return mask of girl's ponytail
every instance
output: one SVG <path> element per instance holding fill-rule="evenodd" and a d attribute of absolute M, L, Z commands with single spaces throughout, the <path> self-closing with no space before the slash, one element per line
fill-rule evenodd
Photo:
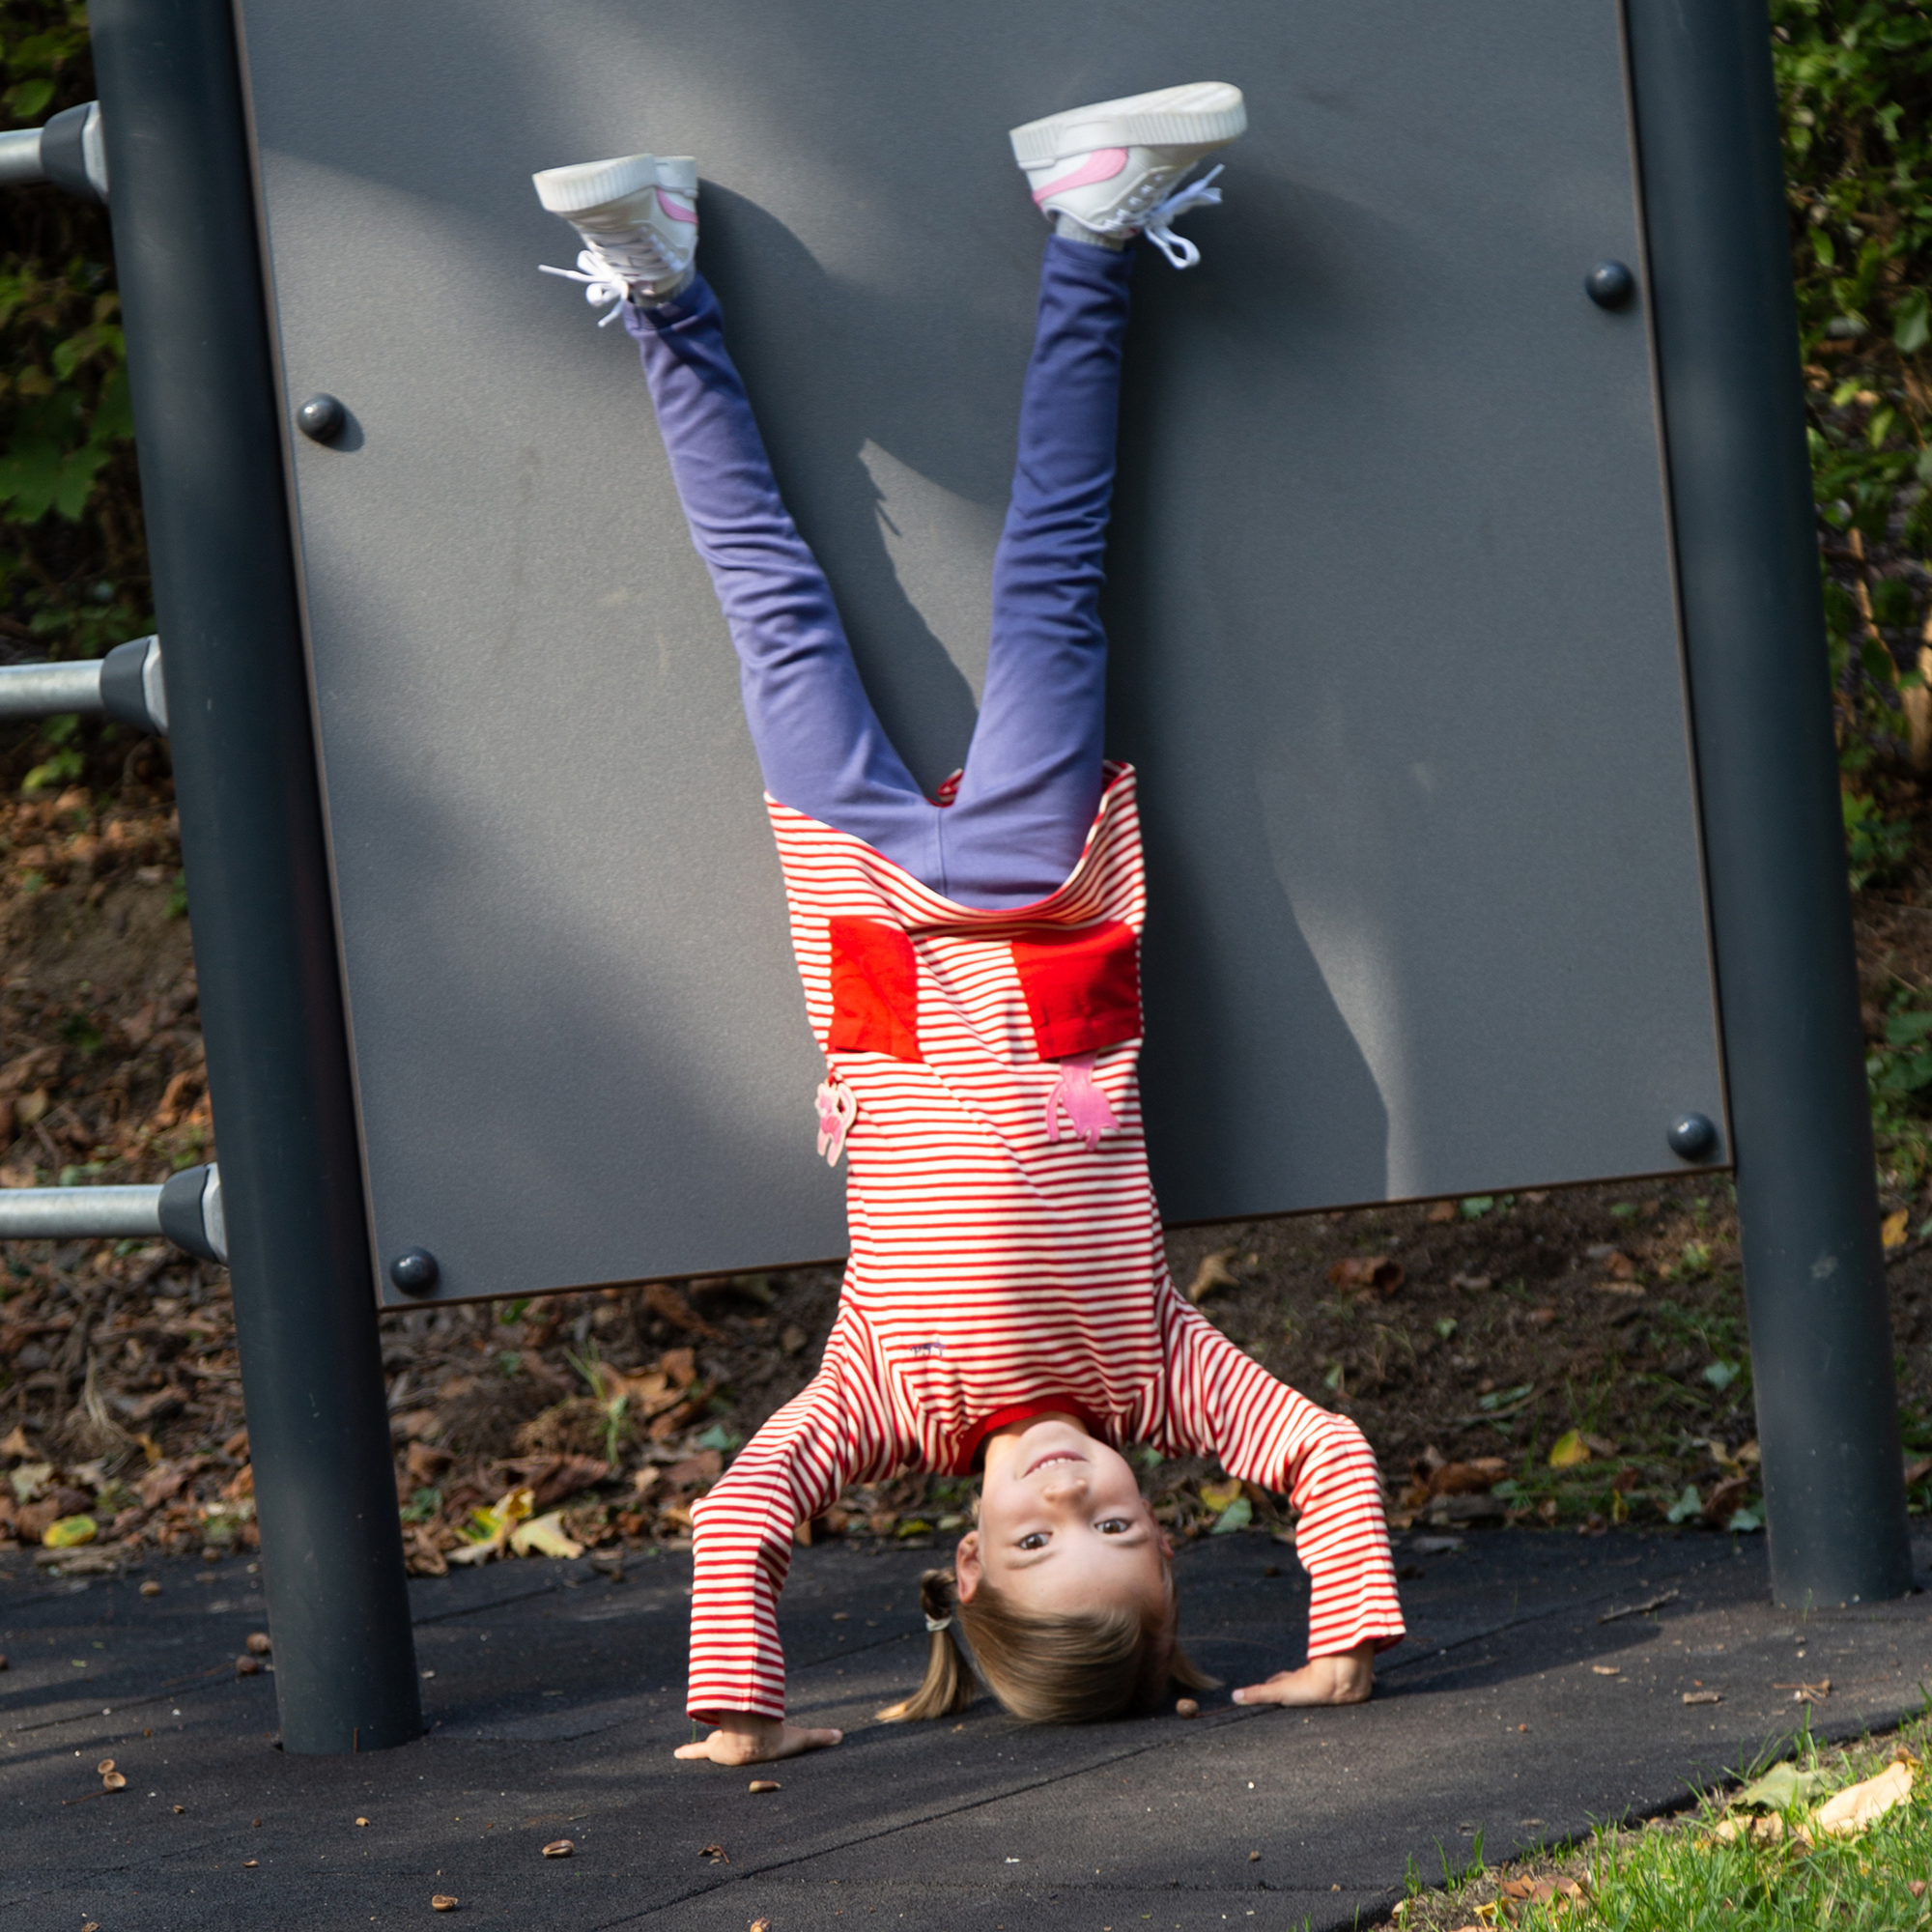
<path fill-rule="evenodd" d="M 951 1569 L 934 1569 L 922 1575 L 920 1599 L 930 1639 L 924 1678 L 915 1694 L 875 1714 L 881 1721 L 939 1719 L 966 1709 L 980 1689 L 956 1635 L 957 1601 L 955 1573 Z"/>

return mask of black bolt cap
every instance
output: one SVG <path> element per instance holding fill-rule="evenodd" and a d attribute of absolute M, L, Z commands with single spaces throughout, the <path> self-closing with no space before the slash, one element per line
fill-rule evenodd
<path fill-rule="evenodd" d="M 395 1287 L 405 1293 L 415 1295 L 427 1294 L 434 1290 L 440 1280 L 440 1268 L 435 1257 L 425 1249 L 418 1247 L 406 1251 L 392 1260 L 389 1265 L 389 1276 Z"/>
<path fill-rule="evenodd" d="M 1710 1118 L 1694 1113 L 1682 1117 L 1672 1123 L 1667 1132 L 1668 1143 L 1673 1152 L 1686 1160 L 1700 1161 L 1709 1157 L 1717 1149 L 1718 1131 Z"/>
<path fill-rule="evenodd" d="M 1590 298 L 1600 306 L 1608 309 L 1620 309 L 1630 301 L 1635 291 L 1635 278 L 1631 269 L 1619 260 L 1605 260 L 1597 264 L 1586 276 L 1585 287 Z"/>
<path fill-rule="evenodd" d="M 316 393 L 301 404 L 297 412 L 297 425 L 305 436 L 320 442 L 328 442 L 341 433 L 347 419 L 347 411 L 338 398 L 325 393 Z"/>

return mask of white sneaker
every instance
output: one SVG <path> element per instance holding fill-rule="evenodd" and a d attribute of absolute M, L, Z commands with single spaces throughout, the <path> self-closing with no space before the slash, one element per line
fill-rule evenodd
<path fill-rule="evenodd" d="M 1195 266 L 1200 251 L 1169 226 L 1176 215 L 1194 206 L 1219 203 L 1221 192 L 1210 185 L 1219 168 L 1185 188 L 1177 185 L 1206 156 L 1238 137 L 1247 126 L 1242 91 L 1223 82 L 1189 84 L 1067 110 L 1013 129 L 1009 134 L 1015 158 L 1028 177 L 1036 203 L 1048 217 L 1069 221 L 1096 237 L 1118 242 L 1144 231 L 1179 269 Z"/>
<path fill-rule="evenodd" d="M 588 302 L 614 302 L 600 327 L 615 319 L 628 299 L 648 307 L 668 300 L 690 283 L 698 235 L 696 164 L 692 157 L 640 155 L 541 171 L 532 177 L 542 206 L 571 222 L 585 244 L 575 270 L 543 267 L 542 271 L 583 282 Z"/>

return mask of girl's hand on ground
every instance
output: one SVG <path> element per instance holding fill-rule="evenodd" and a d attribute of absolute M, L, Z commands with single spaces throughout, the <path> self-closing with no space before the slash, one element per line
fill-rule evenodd
<path fill-rule="evenodd" d="M 1298 1670 L 1278 1672 L 1264 1684 L 1236 1690 L 1232 1694 L 1236 1704 L 1299 1706 L 1337 1705 L 1366 1701 L 1373 1693 L 1375 1645 L 1366 1642 L 1350 1651 L 1313 1659 Z"/>
<path fill-rule="evenodd" d="M 705 1760 L 727 1767 L 767 1762 L 839 1744 L 843 1733 L 836 1728 L 805 1728 L 750 1714 L 722 1713 L 718 1727 L 705 1740 L 679 1747 L 674 1754 L 680 1759 Z"/>

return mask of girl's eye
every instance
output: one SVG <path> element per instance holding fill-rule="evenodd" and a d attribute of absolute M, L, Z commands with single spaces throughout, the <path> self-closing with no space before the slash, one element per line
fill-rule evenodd
<path fill-rule="evenodd" d="M 1120 1535 L 1125 1533 L 1130 1525 L 1125 1519 L 1107 1519 L 1098 1522 L 1095 1526 L 1103 1535 Z"/>
<path fill-rule="evenodd" d="M 1032 1532 L 1020 1539 L 1016 1547 L 1022 1550 L 1032 1550 L 1043 1548 L 1048 1538 L 1041 1532 Z"/>

